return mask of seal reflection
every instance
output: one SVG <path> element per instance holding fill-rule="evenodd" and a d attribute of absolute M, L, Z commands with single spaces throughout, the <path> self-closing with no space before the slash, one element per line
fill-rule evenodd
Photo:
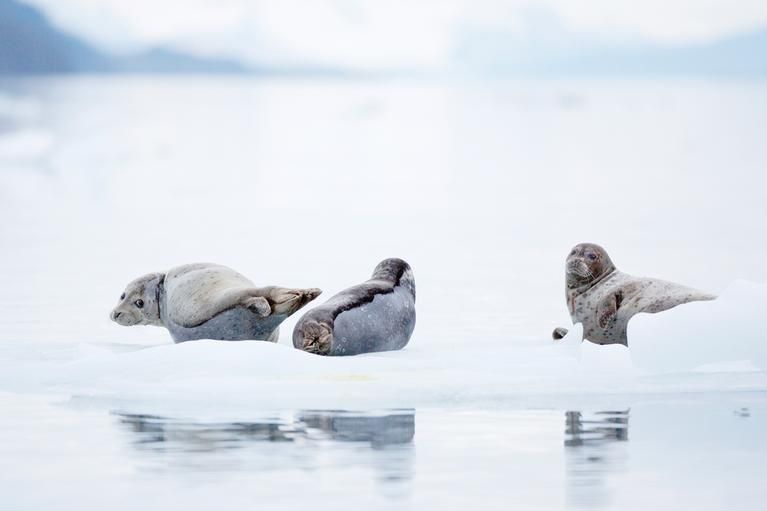
<path fill-rule="evenodd" d="M 372 413 L 345 411 L 316 411 L 308 410 L 284 413 L 257 421 L 229 422 L 205 422 L 177 419 L 153 415 L 113 412 L 123 429 L 130 433 L 130 443 L 141 456 L 141 468 L 157 471 L 182 469 L 201 472 L 220 471 L 300 469 L 312 471 L 331 466 L 339 467 L 358 466 L 371 467 L 379 481 L 411 480 L 414 460 L 413 441 L 415 430 L 415 410 L 405 409 Z"/>
<path fill-rule="evenodd" d="M 624 411 L 603 411 L 592 413 L 577 411 L 566 411 L 565 416 L 565 457 L 567 484 L 567 496 L 568 504 L 580 507 L 595 507 L 610 506 L 607 480 L 610 475 L 625 471 L 628 457 L 627 450 L 629 419 L 629 410 Z"/>

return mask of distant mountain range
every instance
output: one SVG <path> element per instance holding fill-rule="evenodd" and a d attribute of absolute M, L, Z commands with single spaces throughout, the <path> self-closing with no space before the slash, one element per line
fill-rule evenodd
<path fill-rule="evenodd" d="M 127 56 L 117 56 L 103 52 L 77 37 L 55 28 L 41 12 L 35 8 L 12 0 L 0 0 L 0 75 L 16 75 L 90 72 L 95 73 L 126 72 L 143 73 L 238 73 L 251 71 L 243 65 L 233 60 L 202 58 L 165 48 L 157 48 Z"/>
<path fill-rule="evenodd" d="M 456 32 L 454 50 L 446 67 L 447 74 L 489 76 L 567 76 L 588 75 L 671 76 L 676 75 L 699 76 L 767 76 L 767 30 L 741 34 L 711 43 L 664 46 L 641 41 L 621 44 L 589 39 L 588 35 L 572 33 L 566 30 L 555 16 L 544 11 L 530 17 L 525 30 L 493 29 L 485 26 L 459 27 Z M 317 75 L 342 77 L 358 75 L 373 76 L 419 74 L 414 71 L 390 70 L 377 73 L 361 73 L 352 69 L 300 66 L 251 67 L 232 59 L 213 59 L 200 57 L 167 48 L 155 48 L 127 56 L 113 55 L 91 45 L 76 36 L 54 27 L 38 9 L 15 0 L 0 0 L 0 75 L 19 74 L 88 73 L 261 73 L 302 76 Z"/>

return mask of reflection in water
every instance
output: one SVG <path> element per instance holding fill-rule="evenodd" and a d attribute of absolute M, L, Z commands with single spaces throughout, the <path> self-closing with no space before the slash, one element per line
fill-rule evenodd
<path fill-rule="evenodd" d="M 216 423 L 182 420 L 149 415 L 114 412 L 121 424 L 132 432 L 131 444 L 142 454 L 151 470 L 182 469 L 194 471 L 262 470 L 291 469 L 314 470 L 363 466 L 372 468 L 378 480 L 392 482 L 412 479 L 413 441 L 415 430 L 415 410 L 390 410 L 382 413 L 364 413 L 344 411 L 303 411 L 287 413 L 257 421 Z"/>
<path fill-rule="evenodd" d="M 629 410 L 623 411 L 602 411 L 591 414 L 574 411 L 566 411 L 565 448 L 565 458 L 567 477 L 567 489 L 568 503 L 572 505 L 590 507 L 609 505 L 609 497 L 605 482 L 609 474 L 625 470 L 627 458 L 626 443 L 628 439 Z"/>
<path fill-rule="evenodd" d="M 301 419 L 309 428 L 321 431 L 329 435 L 333 440 L 345 442 L 369 442 L 373 449 L 398 444 L 406 444 L 412 442 L 415 431 L 415 416 L 413 410 L 406 411 L 379 416 L 372 416 L 358 415 L 341 412 L 302 412 Z"/>

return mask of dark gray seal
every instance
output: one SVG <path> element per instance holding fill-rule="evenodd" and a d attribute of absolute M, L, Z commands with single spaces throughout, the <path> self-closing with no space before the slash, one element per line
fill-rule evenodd
<path fill-rule="evenodd" d="M 370 280 L 342 291 L 323 304 L 307 312 L 298 322 L 293 333 L 293 347 L 315 354 L 337 356 L 402 349 L 408 343 L 415 326 L 415 283 L 411 268 L 404 260 L 392 258 L 383 261 L 376 267 Z"/>
<path fill-rule="evenodd" d="M 144 325 L 153 325 L 167 328 L 175 342 L 203 339 L 226 340 L 264 340 L 276 342 L 279 336 L 278 327 L 283 321 L 321 293 L 319 289 L 291 289 L 272 286 L 258 288 L 247 278 L 227 267 L 208 263 L 198 263 L 176 267 L 165 273 L 151 273 L 130 282 L 110 316 L 112 320 L 123 326 Z"/>
<path fill-rule="evenodd" d="M 628 345 L 627 332 L 629 320 L 638 313 L 658 313 L 689 302 L 713 300 L 715 295 L 666 281 L 649 278 L 638 278 L 618 271 L 605 250 L 597 244 L 583 243 L 573 248 L 566 260 L 566 299 L 572 321 L 583 325 L 584 338 L 597 344 L 619 344 Z M 567 334 L 567 329 L 558 328 L 553 331 L 553 339 L 560 339 Z"/>

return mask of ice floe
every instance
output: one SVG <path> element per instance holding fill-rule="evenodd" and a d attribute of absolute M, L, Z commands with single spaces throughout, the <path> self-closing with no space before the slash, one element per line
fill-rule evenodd
<path fill-rule="evenodd" d="M 241 416 L 244 410 L 287 409 L 361 409 L 432 406 L 516 404 L 585 399 L 591 397 L 657 393 L 767 389 L 766 353 L 761 314 L 767 309 L 767 287 L 739 281 L 728 288 L 717 301 L 684 305 L 660 314 L 637 316 L 629 328 L 630 349 L 620 345 L 602 346 L 580 341 L 581 327 L 576 324 L 564 339 L 556 343 L 542 339 L 539 346 L 521 346 L 513 342 L 463 342 L 441 345 L 434 342 L 419 344 L 417 339 L 402 351 L 346 357 L 321 357 L 296 350 L 287 345 L 262 342 L 200 341 L 163 345 L 123 353 L 95 344 L 83 344 L 65 360 L 53 357 L 6 365 L 0 378 L 0 388 L 21 391 L 67 394 L 81 400 L 108 401 L 113 408 L 183 414 L 199 414 L 209 410 Z"/>

